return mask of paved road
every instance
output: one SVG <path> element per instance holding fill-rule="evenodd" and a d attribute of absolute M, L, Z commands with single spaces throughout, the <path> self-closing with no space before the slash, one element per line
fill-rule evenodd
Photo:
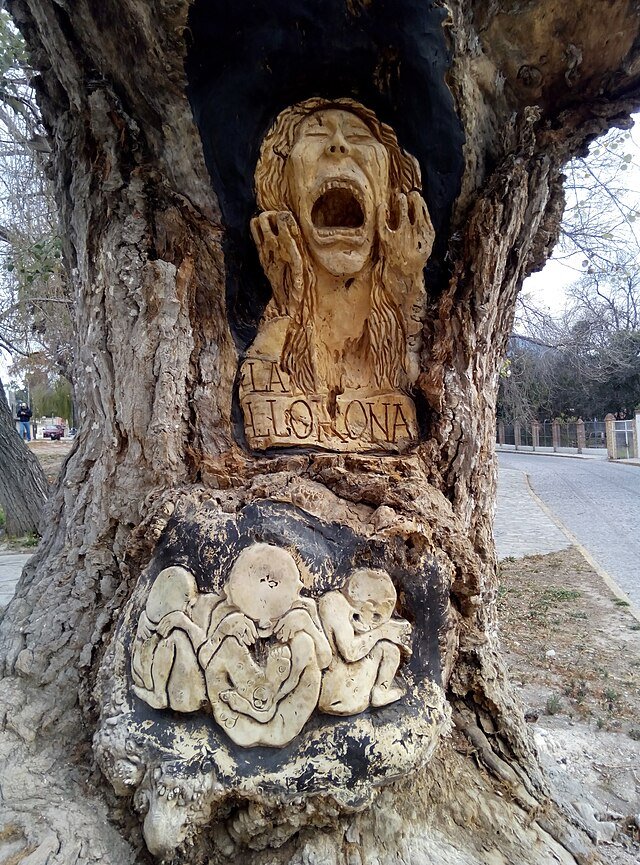
<path fill-rule="evenodd" d="M 597 460 L 586 460 L 511 453 L 499 453 L 500 469 L 526 472 L 536 493 L 587 550 L 598 563 L 621 587 L 636 605 L 640 605 L 640 467 Z"/>

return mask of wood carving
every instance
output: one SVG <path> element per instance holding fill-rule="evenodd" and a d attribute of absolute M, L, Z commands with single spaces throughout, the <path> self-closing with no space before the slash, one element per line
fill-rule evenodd
<path fill-rule="evenodd" d="M 417 377 L 425 291 L 423 269 L 433 246 L 434 232 L 422 192 L 417 160 L 400 149 L 394 131 L 360 103 L 347 99 L 330 101 L 314 98 L 283 110 L 263 141 L 255 176 L 259 215 L 252 220 L 251 230 L 273 293 L 241 368 L 240 396 L 248 445 L 259 450 L 277 446 L 305 446 L 337 451 L 402 451 L 417 439 L 415 407 L 410 393 Z"/>
<path fill-rule="evenodd" d="M 163 569 L 156 577 L 139 620 L 131 658 L 132 691 L 151 707 L 189 713 L 209 706 L 213 717 L 235 743 L 244 747 L 263 746 L 282 747 L 294 740 L 316 709 L 332 715 L 352 715 L 397 701 L 406 693 L 395 680 L 402 654 L 410 655 L 411 626 L 405 619 L 392 618 L 397 602 L 395 587 L 386 571 L 357 568 L 348 578 L 342 590 L 325 593 L 318 603 L 300 594 L 303 585 L 296 561 L 289 551 L 266 543 L 254 543 L 240 552 L 221 593 L 199 592 L 192 572 L 176 565 Z"/>

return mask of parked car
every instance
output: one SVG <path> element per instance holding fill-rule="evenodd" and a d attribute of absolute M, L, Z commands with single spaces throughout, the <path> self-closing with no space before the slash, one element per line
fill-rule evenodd
<path fill-rule="evenodd" d="M 52 425 L 48 425 L 43 428 L 43 438 L 47 438 L 51 440 L 61 440 L 64 435 L 64 426 L 61 424 L 56 424 Z"/>

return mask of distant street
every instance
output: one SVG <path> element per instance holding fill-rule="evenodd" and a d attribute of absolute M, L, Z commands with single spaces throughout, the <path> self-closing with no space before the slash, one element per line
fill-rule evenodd
<path fill-rule="evenodd" d="M 620 586 L 636 605 L 640 605 L 640 467 L 598 460 L 587 460 L 501 452 L 499 456 L 500 466 L 506 470 L 515 470 L 528 473 L 535 492 L 587 550 L 598 563 Z"/>

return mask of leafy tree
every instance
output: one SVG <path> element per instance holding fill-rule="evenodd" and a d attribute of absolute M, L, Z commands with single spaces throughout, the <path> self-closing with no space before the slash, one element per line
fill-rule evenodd
<path fill-rule="evenodd" d="M 24 42 L 5 9 L 0 9 L 0 346 L 15 359 L 25 358 L 35 351 L 43 351 L 53 370 L 71 380 L 73 356 L 72 304 L 68 280 L 62 261 L 62 248 L 51 184 L 46 172 L 50 152 L 31 82 L 33 74 L 27 63 Z"/>

